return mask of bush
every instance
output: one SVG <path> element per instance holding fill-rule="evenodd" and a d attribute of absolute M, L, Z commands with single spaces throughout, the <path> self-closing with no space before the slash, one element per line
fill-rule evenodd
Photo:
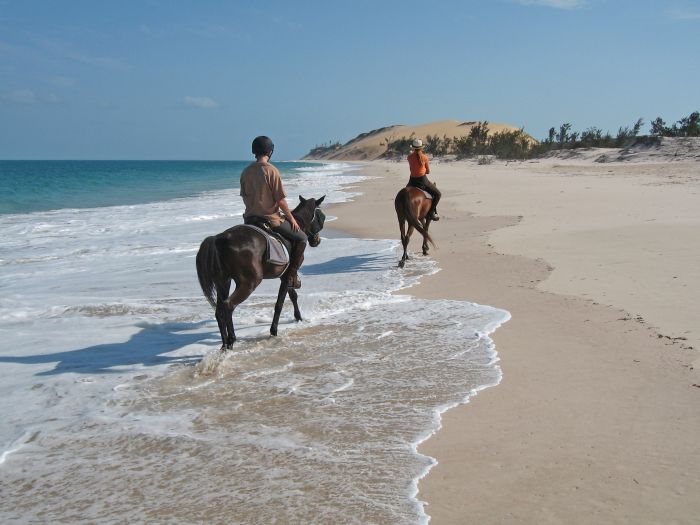
<path fill-rule="evenodd" d="M 475 154 L 482 154 L 487 153 L 487 146 L 489 129 L 488 128 L 488 121 L 482 121 L 484 122 L 479 122 L 470 129 L 469 137 L 472 141 L 474 145 Z"/>
<path fill-rule="evenodd" d="M 669 128 L 660 116 L 651 122 L 651 135 L 659 137 L 696 137 L 700 136 L 700 112 L 695 111 L 688 116 L 681 119 Z"/>
<path fill-rule="evenodd" d="M 427 135 L 426 137 L 425 152 L 437 156 L 443 156 L 449 154 L 452 150 L 452 145 L 453 139 L 448 138 L 445 134 L 442 138 L 436 135 L 435 136 Z"/>
<path fill-rule="evenodd" d="M 501 159 L 513 160 L 516 159 L 524 159 L 529 156 L 530 148 L 530 142 L 523 129 L 512 131 L 503 131 L 495 133 L 489 140 L 489 148 L 492 154 Z"/>
<path fill-rule="evenodd" d="M 679 127 L 678 126 L 679 136 L 690 137 L 696 137 L 700 136 L 700 112 L 692 112 L 689 116 L 678 121 Z"/>
<path fill-rule="evenodd" d="M 415 134 L 413 132 L 409 137 L 403 136 L 398 139 L 389 138 L 385 139 L 386 151 L 382 156 L 394 156 L 408 154 L 410 151 L 412 142 L 414 138 Z"/>
<path fill-rule="evenodd" d="M 643 119 L 639 118 L 630 130 L 629 126 L 624 128 L 621 127 L 619 128 L 615 143 L 615 147 L 624 147 L 628 146 L 633 143 L 638 135 L 642 125 L 643 125 Z"/>
<path fill-rule="evenodd" d="M 456 155 L 458 159 L 473 157 L 475 153 L 475 146 L 473 140 L 468 136 L 463 136 L 461 137 L 453 137 L 452 142 L 452 152 Z"/>

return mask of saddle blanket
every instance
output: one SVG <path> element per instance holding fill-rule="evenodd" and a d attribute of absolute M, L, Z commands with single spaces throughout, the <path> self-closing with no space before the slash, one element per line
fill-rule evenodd
<path fill-rule="evenodd" d="M 267 247 L 265 257 L 266 262 L 279 265 L 289 265 L 289 253 L 286 246 L 280 240 L 263 229 L 250 224 L 243 224 L 242 226 L 252 229 L 263 235 L 267 242 Z"/>

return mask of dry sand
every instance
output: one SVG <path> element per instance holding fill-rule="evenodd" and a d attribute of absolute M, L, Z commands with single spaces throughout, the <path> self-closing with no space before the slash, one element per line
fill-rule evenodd
<path fill-rule="evenodd" d="M 700 523 L 700 330 L 700 163 L 696 160 L 654 162 L 648 157 L 631 162 L 593 163 L 594 154 L 577 158 L 479 166 L 471 162 L 433 163 L 431 177 L 442 188 L 441 221 L 430 226 L 438 247 L 431 252 L 443 270 L 409 291 L 418 297 L 468 300 L 509 310 L 513 318 L 494 334 L 503 373 L 502 384 L 481 392 L 467 404 L 445 413 L 442 430 L 420 448 L 440 462 L 420 484 L 420 495 L 434 524 L 495 523 Z M 404 163 L 372 162 L 365 169 L 375 177 L 361 186 L 363 196 L 330 211 L 340 218 L 333 226 L 363 237 L 399 238 L 392 198 L 408 177 Z M 411 249 L 418 254 L 421 237 L 413 236 Z"/>

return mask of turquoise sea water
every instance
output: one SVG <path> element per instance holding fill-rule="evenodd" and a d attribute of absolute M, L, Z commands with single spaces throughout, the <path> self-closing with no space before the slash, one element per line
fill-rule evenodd
<path fill-rule="evenodd" d="M 142 204 L 192 196 L 204 192 L 238 187 L 239 173 L 250 161 L 0 161 L 0 214 L 33 212 L 70 208 L 86 208 Z M 299 168 L 314 166 L 310 163 L 283 162 L 274 164 L 288 177 L 294 177 Z"/>

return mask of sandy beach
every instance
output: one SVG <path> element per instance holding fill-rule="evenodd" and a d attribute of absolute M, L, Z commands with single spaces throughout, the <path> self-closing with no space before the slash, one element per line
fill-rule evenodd
<path fill-rule="evenodd" d="M 595 163 L 592 156 L 480 165 L 473 161 L 432 163 L 431 177 L 442 189 L 441 220 L 430 227 L 438 247 L 430 252 L 443 270 L 409 291 L 418 297 L 466 300 L 509 310 L 513 318 L 494 334 L 503 374 L 502 384 L 479 393 L 471 402 L 445 413 L 442 430 L 421 446 L 421 451 L 440 462 L 421 482 L 419 498 L 427 502 L 431 523 L 696 523 L 700 514 L 700 362 L 700 304 L 696 297 L 700 284 L 700 164 L 694 159 L 676 161 L 642 158 L 635 161 Z M 364 195 L 330 210 L 340 218 L 332 226 L 364 238 L 399 238 L 392 198 L 408 177 L 404 162 L 375 161 L 364 165 L 371 178 L 358 188 Z M 419 258 L 420 236 L 414 235 L 410 247 Z"/>

